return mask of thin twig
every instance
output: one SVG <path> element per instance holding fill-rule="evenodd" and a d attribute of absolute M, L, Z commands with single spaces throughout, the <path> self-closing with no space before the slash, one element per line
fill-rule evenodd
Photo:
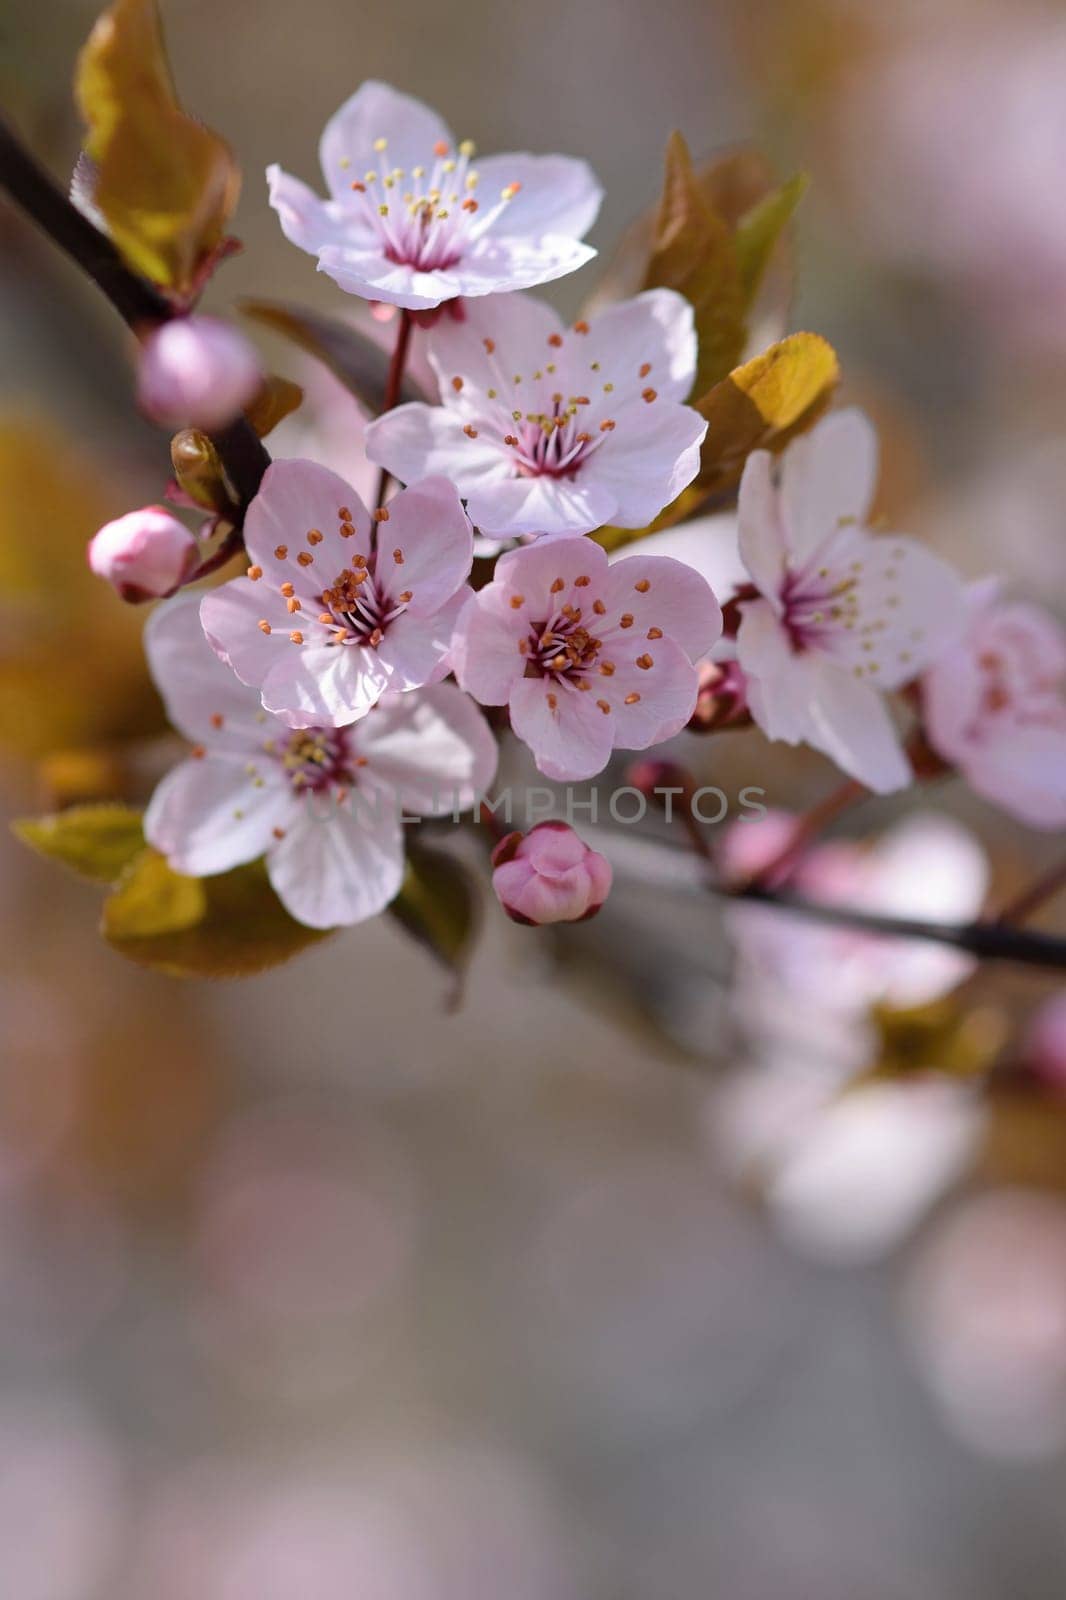
<path fill-rule="evenodd" d="M 400 324 L 389 367 L 381 415 L 397 407 L 402 394 L 404 377 L 414 321 L 408 309 L 400 309 Z M 387 469 L 381 468 L 377 485 L 375 507 L 382 507 L 391 475 Z"/>
<path fill-rule="evenodd" d="M 1001 910 L 997 922 L 1002 925 L 1022 923 L 1042 905 L 1066 888 L 1066 859 L 1038 878 Z"/>

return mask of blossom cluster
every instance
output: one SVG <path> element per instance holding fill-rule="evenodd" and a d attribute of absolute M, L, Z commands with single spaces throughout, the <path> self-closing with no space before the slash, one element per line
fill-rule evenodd
<path fill-rule="evenodd" d="M 244 517 L 245 573 L 199 595 L 175 592 L 197 574 L 195 541 L 167 511 L 152 506 L 100 531 L 89 558 L 129 598 L 170 595 L 149 620 L 147 658 L 175 727 L 193 743 L 193 755 L 164 779 L 145 816 L 146 837 L 177 870 L 202 877 L 264 856 L 271 884 L 293 917 L 314 928 L 356 922 L 383 909 L 400 890 L 405 856 L 396 805 L 369 804 L 385 792 L 413 814 L 433 814 L 433 796 L 446 789 L 472 808 L 495 774 L 498 730 L 508 725 L 545 777 L 565 782 L 595 779 L 617 749 L 645 751 L 713 718 L 728 683 L 731 722 L 753 722 L 768 739 L 813 746 L 866 789 L 889 794 L 914 781 L 915 763 L 959 770 L 983 796 L 1042 829 L 1066 823 L 1066 645 L 1050 617 L 1001 599 L 994 583 L 971 585 L 911 536 L 877 530 L 878 447 L 873 425 L 855 408 L 831 412 L 777 455 L 755 448 L 744 466 L 727 578 L 704 576 L 705 521 L 611 557 L 594 535 L 607 525 L 642 536 L 698 477 L 709 424 L 693 401 L 699 354 L 694 308 L 674 289 L 652 288 L 567 324 L 528 290 L 584 266 L 602 192 L 585 163 L 558 155 L 479 157 L 422 104 L 371 81 L 328 122 L 319 149 L 328 199 L 272 166 L 268 194 L 284 231 L 341 289 L 389 309 L 403 341 L 417 322 L 436 395 L 390 406 L 365 429 L 366 483 L 381 474 L 371 505 L 347 480 L 313 459 L 274 459 Z M 140 403 L 167 424 L 222 427 L 248 405 L 262 378 L 234 335 L 208 319 L 181 317 L 143 351 Z M 552 832 L 500 845 L 495 876 L 501 899 L 518 921 L 577 919 L 599 909 L 611 870 L 576 839 Z"/>

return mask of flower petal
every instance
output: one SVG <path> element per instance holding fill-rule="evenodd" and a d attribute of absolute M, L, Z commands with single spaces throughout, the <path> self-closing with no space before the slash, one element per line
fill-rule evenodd
<path fill-rule="evenodd" d="M 344 217 L 333 202 L 325 202 L 300 180 L 288 174 L 275 163 L 267 168 L 268 193 L 269 203 L 278 215 L 283 233 L 288 240 L 300 248 L 314 255 L 327 247 L 354 244 L 362 237 L 369 243 L 370 231 L 360 228 L 357 219 Z"/>
<path fill-rule="evenodd" d="M 610 714 L 603 714 L 596 706 L 596 695 L 538 678 L 521 679 L 513 689 L 510 700 L 511 720 L 513 732 L 531 748 L 537 768 L 546 776 L 557 781 L 581 781 L 595 776 L 607 765 L 613 745 L 613 726 Z"/>
<path fill-rule="evenodd" d="M 330 191 L 338 200 L 350 199 L 352 175 L 361 179 L 365 171 L 402 168 L 407 171 L 420 164 L 431 166 L 437 142 L 452 146 L 452 132 L 438 114 L 418 100 L 378 80 L 366 80 L 329 120 L 321 136 L 319 153 L 323 174 Z M 387 141 L 384 150 L 374 146 L 382 140 Z"/>
<path fill-rule="evenodd" d="M 295 648 L 288 639 L 291 623 L 285 601 L 276 589 L 246 578 L 237 578 L 202 596 L 200 600 L 200 621 L 207 639 L 219 659 L 234 672 L 242 683 L 258 688 L 278 662 Z"/>
<path fill-rule="evenodd" d="M 740 485 L 738 505 L 738 545 L 741 558 L 751 579 L 762 594 L 773 603 L 775 610 L 780 610 L 780 595 L 784 580 L 786 561 L 785 539 L 778 494 L 772 478 L 772 458 L 768 451 L 758 450 L 750 454 L 745 465 Z"/>
<path fill-rule="evenodd" d="M 482 484 L 511 478 L 512 466 L 499 441 L 486 434 L 472 440 L 464 431 L 462 415 L 447 407 L 413 402 L 396 408 L 375 421 L 366 430 L 366 447 L 369 458 L 387 469 L 402 482 L 410 483 L 426 475 L 446 475 L 465 496 Z"/>
<path fill-rule="evenodd" d="M 446 477 L 427 477 L 400 492 L 389 503 L 387 523 L 378 528 L 379 555 L 377 569 L 380 589 L 396 603 L 400 593 L 411 592 L 407 605 L 410 616 L 428 617 L 454 596 L 470 574 L 473 551 L 473 532 L 456 488 Z"/>
<path fill-rule="evenodd" d="M 820 661 L 813 675 L 809 708 L 810 723 L 809 742 L 829 756 L 841 769 L 876 793 L 890 793 L 910 785 L 914 776 L 882 697 L 875 689 L 856 679 L 848 670 Z"/>
<path fill-rule="evenodd" d="M 961 765 L 967 781 L 977 793 L 1028 825 L 1042 830 L 1066 828 L 1066 725 L 1055 726 L 1020 726 L 967 752 Z"/>
<path fill-rule="evenodd" d="M 604 445 L 581 466 L 580 481 L 608 490 L 616 503 L 611 517 L 620 527 L 644 527 L 691 482 L 699 470 L 700 447 L 707 431 L 707 422 L 693 409 L 663 398 L 651 403 L 635 402 L 618 413 L 616 428 Z"/>
<path fill-rule="evenodd" d="M 404 869 L 404 848 L 396 798 L 391 790 L 367 783 L 341 805 L 333 804 L 328 812 L 321 815 L 313 804 L 304 803 L 298 818 L 266 860 L 271 885 L 291 915 L 307 926 L 322 928 L 349 925 L 365 920 L 383 911 L 401 888 Z"/>
<path fill-rule="evenodd" d="M 954 569 L 914 539 L 898 536 L 868 536 L 863 539 L 860 554 L 862 566 L 856 585 L 857 616 L 855 628 L 836 632 L 833 653 L 835 657 L 867 672 L 876 664 L 876 686 L 889 691 L 912 679 L 958 640 L 965 623 L 964 585 Z"/>
<path fill-rule="evenodd" d="M 144 646 L 151 674 L 163 698 L 170 722 L 191 741 L 210 745 L 214 749 L 247 750 L 262 741 L 261 708 L 257 690 L 242 683 L 214 652 L 205 637 L 200 620 L 200 593 L 185 592 L 158 606 L 149 617 L 144 633 Z"/>
<path fill-rule="evenodd" d="M 583 160 L 560 155 L 534 155 L 523 153 L 497 155 L 478 159 L 479 191 L 494 201 L 499 192 L 515 182 L 521 186 L 494 227 L 498 232 L 512 237 L 521 236 L 566 235 L 579 240 L 595 222 L 603 197 L 603 190 L 590 167 Z"/>
<path fill-rule="evenodd" d="M 578 535 L 591 531 L 616 517 L 617 503 L 613 490 L 594 480 L 590 468 L 585 467 L 572 478 L 545 476 L 515 476 L 498 480 L 486 480 L 465 490 L 469 515 L 481 530 L 491 536 L 515 536 L 523 534 Z"/>
<path fill-rule="evenodd" d="M 145 838 L 162 853 L 175 871 L 197 876 L 216 874 L 259 857 L 275 842 L 273 829 L 286 827 L 296 804 L 281 768 L 267 758 L 260 762 L 254 777 L 242 759 L 233 755 L 209 756 L 182 762 L 164 777 L 153 794 L 144 818 Z"/>
<path fill-rule="evenodd" d="M 509 297 L 484 300 L 469 308 L 463 322 L 442 318 L 429 334 L 427 354 L 440 382 L 442 402 L 447 406 L 461 403 L 465 389 L 456 390 L 452 380 L 458 377 L 463 385 L 471 385 L 482 398 L 487 390 L 499 384 L 501 371 L 510 376 L 520 360 L 547 360 L 553 351 L 548 339 L 564 337 L 563 322 L 550 304 L 530 294 L 517 294 Z"/>
<path fill-rule="evenodd" d="M 261 684 L 263 706 L 278 716 L 290 727 L 339 727 L 348 725 L 365 715 L 376 703 L 388 684 L 388 676 L 375 651 L 358 645 L 311 647 L 290 647 L 275 662 Z"/>
<path fill-rule="evenodd" d="M 451 650 L 455 627 L 471 591 L 464 585 L 442 606 L 428 616 L 422 617 L 409 610 L 403 612 L 389 624 L 376 655 L 390 689 L 409 690 L 440 681 L 451 669 Z"/>
<path fill-rule="evenodd" d="M 370 556 L 370 516 L 353 488 L 334 472 L 309 460 L 275 460 L 267 470 L 245 520 L 245 541 L 251 560 L 264 570 L 264 588 L 291 581 L 298 595 L 314 596 L 352 564 L 354 555 Z M 345 537 L 341 526 L 354 527 L 354 533 Z"/>
<path fill-rule="evenodd" d="M 686 653 L 670 638 L 662 639 L 640 652 L 640 660 L 651 666 L 638 665 L 635 654 L 621 655 L 613 637 L 608 643 L 615 672 L 608 678 L 594 677 L 592 698 L 605 700 L 612 708 L 613 742 L 616 747 L 643 749 L 672 737 L 686 725 L 695 709 L 698 693 L 698 673 Z"/>
<path fill-rule="evenodd" d="M 796 655 L 792 650 L 787 632 L 768 600 L 759 600 L 742 605 L 737 641 L 737 657 L 747 678 L 748 700 L 754 719 L 768 738 L 795 744 L 807 738 L 810 724 L 809 709 L 814 657 Z"/>
<path fill-rule="evenodd" d="M 506 705 L 513 686 L 524 675 L 525 661 L 518 648 L 519 643 L 528 633 L 528 621 L 522 614 L 509 608 L 506 600 L 494 585 L 471 595 L 456 622 L 451 651 L 452 667 L 460 687 L 484 705 Z"/>
<path fill-rule="evenodd" d="M 616 628 L 619 615 L 630 614 L 635 620 L 623 637 L 628 645 L 652 638 L 649 628 L 672 639 L 693 662 L 708 651 L 722 633 L 722 613 L 715 596 L 704 578 L 690 566 L 666 556 L 635 554 L 611 564 L 603 592 L 607 610 L 606 622 Z M 647 646 L 642 642 L 636 653 L 641 653 Z"/>
<path fill-rule="evenodd" d="M 495 775 L 498 753 L 496 743 L 485 719 L 472 700 L 453 685 L 442 683 L 413 694 L 386 694 L 370 716 L 363 720 L 353 734 L 353 747 L 366 758 L 372 775 L 395 790 L 404 811 L 414 814 L 436 816 L 468 809 L 486 792 Z"/>
<path fill-rule="evenodd" d="M 793 441 L 783 454 L 781 474 L 781 507 L 792 564 L 802 566 L 843 521 L 865 522 L 876 488 L 878 472 L 878 444 L 876 432 L 866 416 L 855 407 L 831 413 L 806 434 Z"/>
<path fill-rule="evenodd" d="M 427 271 L 391 260 L 380 245 L 369 245 L 355 238 L 350 242 L 328 244 L 319 251 L 318 269 L 328 275 L 346 292 L 410 309 L 431 309 L 446 301 L 468 292 L 453 268 Z"/>
<path fill-rule="evenodd" d="M 588 363 L 598 362 L 603 377 L 618 384 L 653 387 L 660 398 L 683 403 L 691 391 L 696 372 L 697 348 L 694 314 L 691 304 L 676 292 L 665 288 L 649 290 L 606 309 L 595 316 L 583 341 L 583 353 Z"/>
<path fill-rule="evenodd" d="M 555 280 L 577 270 L 596 257 L 597 252 L 590 246 L 560 234 L 542 235 L 536 241 L 514 236 L 498 237 L 495 233 L 481 237 L 452 270 L 459 289 L 455 292 L 470 298 L 529 288 Z"/>

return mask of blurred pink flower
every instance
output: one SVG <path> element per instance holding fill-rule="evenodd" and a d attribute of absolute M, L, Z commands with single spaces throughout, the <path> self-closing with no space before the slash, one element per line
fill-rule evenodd
<path fill-rule="evenodd" d="M 151 332 L 140 350 L 138 374 L 138 402 L 153 421 L 170 428 L 193 426 L 210 431 L 231 423 L 255 397 L 263 382 L 263 373 L 254 347 L 236 328 L 219 319 L 199 315 L 176 318 Z"/>
<path fill-rule="evenodd" d="M 473 522 L 488 536 L 583 534 L 607 522 L 634 528 L 648 524 L 695 476 L 707 423 L 684 403 L 696 374 L 696 341 L 692 308 L 680 295 L 661 288 L 616 305 L 569 330 L 549 305 L 528 295 L 491 299 L 469 309 L 463 322 L 440 322 L 428 337 L 429 356 L 440 383 L 441 405 L 408 404 L 381 417 L 367 429 L 367 453 L 405 482 L 438 471 L 456 482 Z"/>
<path fill-rule="evenodd" d="M 153 504 L 134 511 L 106 524 L 95 534 L 88 547 L 88 563 L 95 575 L 110 582 L 122 598 L 129 601 L 141 601 L 169 594 L 189 576 L 197 560 L 197 542 L 187 528 L 164 507 Z"/>
<path fill-rule="evenodd" d="M 440 681 L 446 674 L 453 627 L 469 591 L 466 585 L 472 559 L 472 531 L 454 487 L 443 478 L 427 478 L 394 496 L 373 540 L 370 515 L 348 483 L 309 461 L 276 461 L 268 469 L 245 520 L 245 542 L 252 564 L 246 574 L 203 596 L 200 618 L 211 645 L 242 682 L 261 689 L 263 706 L 293 727 L 343 727 L 364 716 L 387 689 L 405 691 Z"/>
<path fill-rule="evenodd" d="M 438 684 L 415 695 L 388 694 L 360 722 L 343 729 L 293 729 L 261 709 L 257 693 L 240 682 L 209 648 L 198 623 L 198 595 L 177 597 L 153 613 L 144 636 L 149 665 L 174 726 L 194 743 L 194 756 L 171 771 L 157 787 L 145 815 L 145 836 L 179 871 L 198 876 L 222 872 L 265 854 L 271 884 L 291 914 L 306 925 L 323 928 L 359 922 L 380 912 L 399 891 L 405 866 L 401 812 L 439 816 L 472 806 L 493 779 L 497 746 L 479 710 L 452 684 Z"/>
<path fill-rule="evenodd" d="M 582 537 L 549 541 L 512 551 L 499 559 L 492 582 L 475 594 L 460 617 L 451 655 L 459 684 L 485 705 L 509 704 L 513 731 L 532 749 L 539 771 L 560 781 L 588 779 L 603 770 L 614 748 L 643 749 L 677 734 L 692 714 L 699 685 L 694 664 L 720 633 L 721 613 L 710 587 L 695 571 L 670 558 L 633 556 L 609 566 L 603 548 Z"/>
<path fill-rule="evenodd" d="M 740 487 L 739 550 L 759 597 L 742 602 L 737 654 L 748 681 L 748 703 L 755 720 L 769 738 L 814 745 L 856 780 L 880 794 L 905 787 L 913 777 L 882 696 L 908 682 L 950 645 L 963 624 L 962 584 L 946 564 L 909 537 L 873 535 L 865 525 L 877 480 L 877 442 L 873 428 L 860 411 L 849 409 L 830 415 L 784 451 L 777 485 L 771 454 L 759 450 L 749 456 Z"/>
<path fill-rule="evenodd" d="M 561 821 L 546 821 L 535 826 L 527 835 L 512 832 L 499 842 L 492 854 L 494 890 L 505 912 L 516 922 L 534 925 L 587 920 L 600 910 L 611 888 L 612 870 L 604 857 L 586 845 L 569 825 Z"/>
<path fill-rule="evenodd" d="M 318 258 L 318 267 L 349 293 L 414 309 L 429 309 L 458 296 L 475 297 L 528 287 L 564 276 L 593 258 L 595 251 L 580 241 L 597 216 L 603 192 L 585 162 L 561 156 L 501 155 L 473 163 L 473 145 L 455 142 L 449 129 L 431 109 L 387 85 L 373 80 L 365 82 L 327 123 L 320 144 L 320 161 L 331 199 L 322 202 L 312 190 L 274 164 L 267 171 L 270 200 L 288 240 Z"/>
<path fill-rule="evenodd" d="M 979 794 L 1031 826 L 1048 830 L 1066 826 L 1066 635 L 1054 617 L 1038 607 L 1001 601 L 999 580 L 987 579 L 970 586 L 967 592 L 968 625 L 964 636 L 926 672 L 921 685 L 925 729 L 933 749 L 960 772 Z"/>

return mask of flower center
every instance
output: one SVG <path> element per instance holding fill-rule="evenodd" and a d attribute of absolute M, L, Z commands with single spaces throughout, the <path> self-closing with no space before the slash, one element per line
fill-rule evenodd
<path fill-rule="evenodd" d="M 566 681 L 579 688 L 589 688 L 588 680 L 582 676 L 596 667 L 601 643 L 582 623 L 582 609 L 566 603 L 546 622 L 531 625 L 528 637 L 521 642 L 520 648 L 526 657 L 525 676 L 551 678 L 561 682 Z M 603 663 L 599 671 L 610 665 Z"/>
<path fill-rule="evenodd" d="M 347 786 L 355 781 L 356 768 L 366 763 L 364 758 L 355 757 L 350 745 L 350 730 L 309 728 L 294 731 L 283 743 L 278 743 L 271 752 L 279 759 L 292 788 L 299 794 L 319 794 L 339 786 Z"/>
<path fill-rule="evenodd" d="M 351 567 L 342 571 L 332 584 L 317 597 L 323 609 L 319 620 L 332 626 L 331 636 L 327 643 L 335 645 L 358 645 L 374 649 L 382 642 L 388 625 L 405 610 L 411 592 L 405 591 L 396 602 L 377 583 L 374 572 L 363 557 L 357 556 Z"/>
<path fill-rule="evenodd" d="M 483 210 L 476 194 L 479 173 L 470 165 L 476 149 L 471 141 L 462 141 L 454 153 L 443 141 L 434 146 L 433 159 L 408 169 L 386 166 L 387 140 L 379 137 L 373 147 L 381 158 L 381 166 L 351 180 L 352 211 L 372 231 L 388 260 L 426 272 L 446 269 L 460 261 L 467 247 L 492 227 L 522 186 L 516 182 L 506 185 L 496 202 Z"/>

